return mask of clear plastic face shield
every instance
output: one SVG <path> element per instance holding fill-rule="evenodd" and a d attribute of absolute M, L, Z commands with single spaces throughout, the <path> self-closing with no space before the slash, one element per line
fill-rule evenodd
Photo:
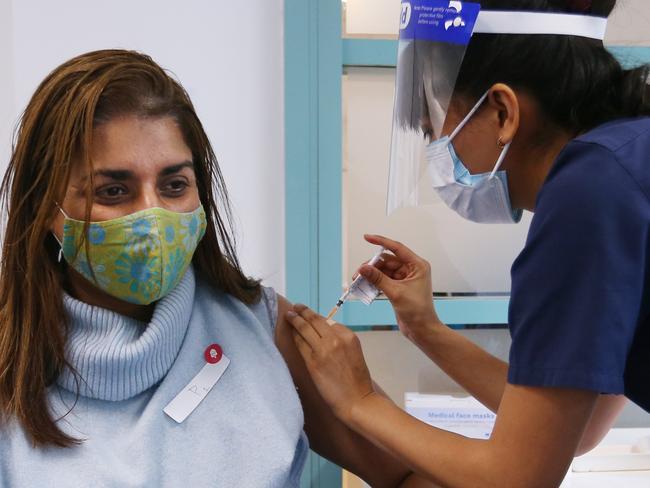
<path fill-rule="evenodd" d="M 399 207 L 418 205 L 418 183 L 425 172 L 423 163 L 425 143 L 439 137 L 446 117 L 458 74 L 480 9 L 480 4 L 438 0 L 404 0 L 402 4 L 397 68 L 387 203 L 388 214 Z"/>
<path fill-rule="evenodd" d="M 417 206 L 419 202 L 418 188 L 421 179 L 427 175 L 424 154 L 426 145 L 440 137 L 467 47 L 474 33 L 499 34 L 541 34 L 574 35 L 603 39 L 608 19 L 584 15 L 538 12 L 496 11 L 481 11 L 479 3 L 444 0 L 402 0 L 390 159 L 387 204 L 387 214 L 402 207 Z"/>

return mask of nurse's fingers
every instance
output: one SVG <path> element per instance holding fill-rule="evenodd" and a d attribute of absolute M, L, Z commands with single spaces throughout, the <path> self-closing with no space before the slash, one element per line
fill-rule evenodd
<path fill-rule="evenodd" d="M 303 319 L 310 324 L 315 331 L 320 337 L 324 337 L 330 333 L 330 326 L 327 322 L 326 318 L 318 314 L 306 306 L 301 304 L 296 304 L 293 308 L 294 312 L 295 312 Z"/>
<path fill-rule="evenodd" d="M 373 266 L 365 265 L 358 271 L 365 279 L 371 283 L 378 289 L 386 295 L 389 299 L 393 298 L 396 287 L 396 281 L 391 278 L 390 276 Z"/>
<path fill-rule="evenodd" d="M 376 266 L 380 269 L 389 269 L 393 270 L 405 265 L 403 261 L 392 254 L 387 253 L 383 253 L 381 259 Z"/>
<path fill-rule="evenodd" d="M 409 266 L 400 259 L 391 254 L 382 254 L 382 260 L 375 267 L 380 270 L 385 274 L 393 279 L 400 280 L 405 278 L 409 272 Z"/>
<path fill-rule="evenodd" d="M 300 354 L 303 358 L 307 365 L 312 358 L 313 354 L 313 350 L 311 347 L 297 331 L 293 329 L 292 335 L 297 348 Z"/>
<path fill-rule="evenodd" d="M 313 349 L 316 347 L 321 338 L 311 324 L 305 320 L 298 314 L 294 311 L 289 311 L 286 315 L 287 321 L 309 346 Z"/>
<path fill-rule="evenodd" d="M 395 274 L 402 270 L 404 272 L 398 273 L 403 277 L 399 277 L 396 279 L 402 279 L 408 269 L 405 263 L 394 255 L 387 253 L 383 253 L 380 260 L 376 262 L 373 266 L 392 278 L 396 278 Z M 365 261 L 359 268 L 356 273 L 352 276 L 352 280 L 356 279 L 359 274 L 359 270 L 364 266 L 368 265 L 368 261 Z"/>
<path fill-rule="evenodd" d="M 384 259 L 386 256 L 390 256 L 394 257 L 392 254 L 382 253 L 381 258 L 374 264 L 372 265 L 379 269 L 383 269 L 384 265 Z M 362 266 L 369 265 L 370 260 L 366 260 L 368 261 L 364 261 L 358 268 L 359 270 Z M 359 275 L 358 270 L 356 271 L 352 277 L 352 280 L 356 279 Z"/>
<path fill-rule="evenodd" d="M 420 261 L 422 259 L 403 244 L 399 242 L 382 236 L 365 234 L 364 237 L 367 242 L 381 246 L 390 251 L 398 258 L 407 263 Z"/>

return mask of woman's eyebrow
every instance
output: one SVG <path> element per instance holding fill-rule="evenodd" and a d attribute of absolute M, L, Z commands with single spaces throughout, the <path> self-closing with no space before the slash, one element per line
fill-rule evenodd
<path fill-rule="evenodd" d="M 93 176 L 102 176 L 116 180 L 120 181 L 124 181 L 133 178 L 134 174 L 132 171 L 119 169 L 114 170 L 108 169 L 104 169 L 102 170 L 98 170 L 93 173 Z M 81 178 L 80 182 L 85 182 L 90 178 L 87 174 Z"/>
<path fill-rule="evenodd" d="M 193 170 L 194 169 L 194 165 L 192 161 L 186 161 L 181 163 L 169 166 L 161 170 L 160 174 L 163 176 L 174 174 L 179 172 L 183 169 L 187 167 Z"/>
<path fill-rule="evenodd" d="M 119 181 L 124 181 L 135 178 L 135 174 L 133 171 L 124 169 L 102 169 L 94 172 L 94 176 L 102 176 Z M 180 172 L 183 169 L 187 167 L 193 170 L 194 169 L 194 165 L 192 161 L 184 161 L 184 162 L 165 167 L 160 172 L 160 176 L 166 176 Z M 80 181 L 85 182 L 88 178 L 88 176 L 84 176 Z"/>

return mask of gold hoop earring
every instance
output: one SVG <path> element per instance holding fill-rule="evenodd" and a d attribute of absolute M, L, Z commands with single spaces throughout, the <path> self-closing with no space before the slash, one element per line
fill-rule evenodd
<path fill-rule="evenodd" d="M 497 142 L 497 146 L 498 148 L 502 149 L 506 146 L 505 145 L 502 141 L 502 139 L 503 138 L 499 137 Z"/>

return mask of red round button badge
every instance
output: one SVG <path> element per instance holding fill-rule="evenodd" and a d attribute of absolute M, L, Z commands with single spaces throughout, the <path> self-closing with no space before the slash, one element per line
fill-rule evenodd
<path fill-rule="evenodd" d="M 223 356 L 223 352 L 221 346 L 215 343 L 208 346 L 204 353 L 204 357 L 207 362 L 211 364 L 215 364 L 219 362 Z"/>

